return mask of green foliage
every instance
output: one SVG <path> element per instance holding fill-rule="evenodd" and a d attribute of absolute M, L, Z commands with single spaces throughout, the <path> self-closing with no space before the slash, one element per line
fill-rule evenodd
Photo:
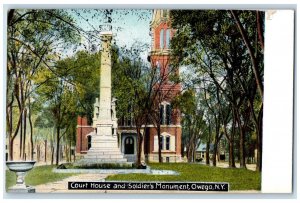
<path fill-rule="evenodd" d="M 160 175 L 138 174 L 122 174 L 109 176 L 106 180 L 113 181 L 155 181 L 159 182 L 168 181 L 197 182 L 228 182 L 230 186 L 230 190 L 261 190 L 261 173 L 243 169 L 220 168 L 197 164 L 177 163 L 152 164 L 150 164 L 152 169 L 168 170 L 172 170 L 176 171 L 180 173 L 179 175 Z"/>
<path fill-rule="evenodd" d="M 86 51 L 80 51 L 75 54 L 75 56 L 58 62 L 57 67 L 60 71 L 60 74 L 69 81 L 73 88 L 73 94 L 76 98 L 76 111 L 75 109 L 76 114 L 83 115 L 87 116 L 90 122 L 92 121 L 94 107 L 93 106 L 96 97 L 99 97 L 99 90 L 100 68 L 100 53 L 90 53 Z"/>
<path fill-rule="evenodd" d="M 120 118 L 124 117 L 127 118 L 133 116 L 135 120 L 141 120 L 146 109 L 147 103 L 147 98 L 149 98 L 149 89 L 147 86 L 150 82 L 150 68 L 141 58 L 139 54 L 143 49 L 145 45 L 141 45 L 141 47 L 133 47 L 130 49 L 119 49 L 115 48 L 113 49 L 112 68 L 112 92 L 113 96 L 117 98 L 117 117 Z"/>
<path fill-rule="evenodd" d="M 178 57 L 172 62 L 177 66 L 183 66 L 187 69 L 183 73 L 183 78 L 188 80 L 182 84 L 188 89 L 195 89 L 199 90 L 201 99 L 196 103 L 203 108 L 206 122 L 209 126 L 209 134 L 215 136 L 209 141 L 214 142 L 216 151 L 220 139 L 224 134 L 228 141 L 234 148 L 238 148 L 240 153 L 240 159 L 244 159 L 245 154 L 253 156 L 253 144 L 249 138 L 253 131 L 257 134 L 261 134 L 259 126 L 261 122 L 258 120 L 262 118 L 262 103 L 260 83 L 263 79 L 263 48 L 259 31 L 260 27 L 256 18 L 263 15 L 263 12 L 255 11 L 236 11 L 214 10 L 171 10 L 172 25 L 177 31 L 171 42 L 172 54 Z M 245 37 L 242 37 L 241 32 L 237 24 L 239 20 L 245 32 Z M 246 37 L 250 44 L 246 47 Z M 256 53 L 251 57 L 250 51 Z M 238 20 L 233 17 L 234 12 Z M 255 72 L 258 72 L 258 80 Z M 256 71 L 255 63 L 258 67 Z"/>
<path fill-rule="evenodd" d="M 14 172 L 7 170 L 5 172 L 5 184 L 6 190 L 10 187 L 11 187 L 16 184 L 16 177 L 17 179 L 15 172 Z"/>

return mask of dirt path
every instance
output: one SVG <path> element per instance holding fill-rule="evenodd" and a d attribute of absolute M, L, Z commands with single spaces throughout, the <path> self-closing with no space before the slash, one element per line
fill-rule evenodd
<path fill-rule="evenodd" d="M 77 190 L 68 190 L 68 182 L 75 181 L 95 181 L 95 182 L 99 181 L 103 181 L 108 175 L 109 174 L 80 174 L 78 175 L 69 177 L 59 181 L 43 184 L 35 186 L 33 187 L 36 189 L 36 193 L 78 193 L 79 191 Z M 94 192 L 99 193 L 102 191 L 93 191 L 87 190 L 89 191 L 84 190 L 80 190 L 80 192 L 85 193 L 90 193 Z"/>

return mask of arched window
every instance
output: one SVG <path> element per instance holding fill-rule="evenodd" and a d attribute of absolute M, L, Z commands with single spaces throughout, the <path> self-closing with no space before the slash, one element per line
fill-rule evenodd
<path fill-rule="evenodd" d="M 125 154 L 134 154 L 134 139 L 131 137 L 126 137 L 124 141 Z"/>
<path fill-rule="evenodd" d="M 166 48 L 169 48 L 170 44 L 170 33 L 171 35 L 170 29 L 167 29 L 166 34 Z"/>
<path fill-rule="evenodd" d="M 160 48 L 163 49 L 164 47 L 164 29 L 161 29 L 160 32 Z"/>

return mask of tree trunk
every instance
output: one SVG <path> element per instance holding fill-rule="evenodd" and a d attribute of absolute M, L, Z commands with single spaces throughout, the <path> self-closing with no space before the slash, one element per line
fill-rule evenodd
<path fill-rule="evenodd" d="M 206 144 L 206 165 L 210 165 L 210 161 L 209 152 L 210 147 L 210 143 L 209 140 Z"/>
<path fill-rule="evenodd" d="M 213 166 L 216 166 L 216 161 L 217 151 L 218 143 L 217 138 L 217 134 L 214 142 L 213 157 Z"/>
<path fill-rule="evenodd" d="M 13 155 L 14 149 L 13 151 L 14 147 L 13 148 L 14 141 L 19 131 L 21 125 L 22 117 L 22 111 L 20 111 L 20 114 L 18 120 L 19 118 L 16 129 L 13 135 L 11 134 L 9 136 L 9 157 L 10 161 L 13 161 L 14 156 Z M 13 122 L 13 120 L 11 117 L 11 122 Z M 12 133 L 12 131 L 10 132 Z"/>
<path fill-rule="evenodd" d="M 40 159 L 40 145 L 38 143 L 37 148 L 37 160 L 39 163 Z"/>
<path fill-rule="evenodd" d="M 70 138 L 69 148 L 69 152 L 70 162 L 72 162 L 72 142 Z"/>
<path fill-rule="evenodd" d="M 188 161 L 189 163 L 193 162 L 193 145 L 190 140 L 189 145 L 187 149 L 189 150 L 187 150 L 188 154 L 187 155 Z"/>
<path fill-rule="evenodd" d="M 239 116 L 236 110 L 236 116 L 239 128 L 239 132 L 240 136 L 239 141 L 239 152 L 240 164 L 240 168 L 246 168 L 245 153 L 245 140 L 244 129 L 241 123 L 240 117 Z"/>
<path fill-rule="evenodd" d="M 60 140 L 60 128 L 61 127 L 57 126 L 56 131 L 56 165 L 60 164 L 59 163 L 59 158 L 60 152 L 59 154 L 60 148 L 59 149 L 60 146 L 60 142 L 59 144 Z"/>
<path fill-rule="evenodd" d="M 206 165 L 210 165 L 210 159 L 209 155 L 210 149 L 211 133 L 211 127 L 209 123 L 209 135 L 208 140 L 206 144 Z"/>
<path fill-rule="evenodd" d="M 54 147 L 52 142 L 51 147 L 51 165 L 55 164 L 54 163 Z"/>
<path fill-rule="evenodd" d="M 185 146 L 183 142 L 181 144 L 181 157 L 184 157 L 185 155 L 184 150 Z"/>
<path fill-rule="evenodd" d="M 262 120 L 263 116 L 262 117 L 263 113 L 263 110 L 262 112 L 263 107 L 262 106 L 259 113 L 258 122 L 259 124 L 257 130 L 257 160 L 256 169 L 257 171 L 261 171 L 262 169 L 262 136 L 263 138 L 262 132 L 263 118 Z"/>
<path fill-rule="evenodd" d="M 260 14 L 263 13 L 257 10 L 256 12 L 257 28 L 259 41 L 263 51 L 264 49 L 264 45 L 263 30 L 263 22 L 262 22 Z"/>
<path fill-rule="evenodd" d="M 9 160 L 12 161 L 13 161 L 13 150 L 14 152 L 13 148 L 14 142 L 14 138 L 9 137 Z"/>
<path fill-rule="evenodd" d="M 29 112 L 28 117 L 29 117 L 30 133 L 30 150 L 31 148 L 30 155 L 30 159 L 33 160 L 34 158 L 34 152 L 33 137 L 33 127 L 31 114 L 30 97 L 29 99 L 29 110 L 28 114 Z"/>
<path fill-rule="evenodd" d="M 236 127 L 236 122 L 235 113 L 234 109 L 232 110 L 233 116 L 233 124 L 231 133 L 230 137 L 229 154 L 229 166 L 233 168 L 235 168 L 236 167 L 235 162 L 235 154 L 234 149 L 235 139 L 236 129 L 235 125 Z"/>
<path fill-rule="evenodd" d="M 245 131 L 241 129 L 240 132 L 240 144 L 239 142 L 240 146 L 240 168 L 246 168 L 245 153 L 245 136 L 243 131 Z"/>
<path fill-rule="evenodd" d="M 219 134 L 220 130 L 220 125 L 219 120 L 215 115 L 215 135 L 214 144 L 213 159 L 213 166 L 216 166 L 216 162 L 218 147 L 220 136 Z"/>
<path fill-rule="evenodd" d="M 162 157 L 161 150 L 162 150 L 161 147 L 162 147 L 161 144 L 162 146 L 161 139 L 161 134 L 160 129 L 161 131 L 160 126 L 159 124 L 156 129 L 157 129 L 158 139 L 158 150 L 159 148 L 158 153 L 159 163 L 162 163 L 163 159 L 162 161 Z"/>
<path fill-rule="evenodd" d="M 12 138 L 13 124 L 13 120 L 12 116 L 13 110 L 12 103 L 13 105 L 13 93 L 12 95 L 12 100 L 10 104 L 8 105 L 6 109 L 7 113 L 7 117 L 6 119 L 8 128 L 8 132 L 9 136 L 8 135 L 9 141 L 9 143 L 5 143 L 8 145 L 9 156 L 9 160 L 12 160 L 11 152 L 13 151 L 10 146 L 11 141 L 12 143 Z M 8 87 L 7 90 L 8 92 Z M 8 96 L 8 93 L 7 94 Z"/>
<path fill-rule="evenodd" d="M 229 143 L 229 167 L 231 168 L 235 168 L 236 166 L 235 167 L 234 152 L 234 142 L 232 141 L 230 142 Z"/>
<path fill-rule="evenodd" d="M 21 112 L 21 116 L 20 131 L 20 139 L 19 142 L 20 140 L 19 147 L 19 158 L 22 159 L 22 152 L 23 138 L 23 109 Z"/>
<path fill-rule="evenodd" d="M 263 101 L 263 85 L 261 77 L 259 71 L 256 58 L 255 58 L 252 47 L 247 34 L 238 17 L 236 12 L 232 10 L 231 9 L 231 14 L 235 21 L 238 29 L 246 46 L 248 50 L 249 55 L 251 60 L 253 73 L 255 77 L 256 82 L 259 92 L 260 95 Z"/>
<path fill-rule="evenodd" d="M 197 148 L 195 144 L 194 146 L 193 153 L 194 157 L 193 155 L 193 162 L 196 162 L 197 156 L 197 150 L 196 152 Z"/>
<path fill-rule="evenodd" d="M 233 127 L 232 125 L 233 130 L 231 131 L 231 135 L 228 135 L 226 128 L 226 126 L 224 132 L 229 144 L 229 167 L 231 168 L 235 168 L 234 152 L 234 133 L 235 123 L 233 120 Z"/>
<path fill-rule="evenodd" d="M 44 154 L 44 160 L 47 165 L 47 140 L 45 140 L 45 146 L 44 151 L 45 149 Z"/>
<path fill-rule="evenodd" d="M 22 156 L 23 160 L 26 160 L 25 147 L 26 149 L 26 133 L 27 121 L 26 123 L 27 119 L 27 108 L 25 108 L 24 111 L 24 118 L 23 116 L 24 122 L 24 128 L 23 137 L 23 141 Z"/>
<path fill-rule="evenodd" d="M 190 144 L 189 150 L 188 153 L 189 151 L 188 156 L 188 162 L 190 163 L 194 162 L 193 157 L 194 156 L 193 151 L 193 145 L 190 141 L 189 145 Z"/>

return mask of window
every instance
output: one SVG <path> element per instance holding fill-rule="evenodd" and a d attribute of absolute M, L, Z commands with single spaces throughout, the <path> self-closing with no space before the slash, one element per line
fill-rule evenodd
<path fill-rule="evenodd" d="M 169 134 L 165 132 L 163 132 L 161 136 L 158 138 L 158 137 L 159 136 L 155 135 L 153 141 L 154 141 L 153 146 L 153 150 L 154 152 L 158 152 L 159 150 L 159 144 L 162 151 L 166 151 L 164 150 L 171 151 L 175 151 L 176 146 L 175 145 L 175 136 Z M 161 139 L 159 140 L 157 139 Z"/>
<path fill-rule="evenodd" d="M 160 105 L 160 124 L 164 124 L 164 105 Z"/>
<path fill-rule="evenodd" d="M 170 157 L 166 157 L 166 162 L 169 163 L 170 161 Z"/>
<path fill-rule="evenodd" d="M 172 109 L 170 104 L 161 104 L 160 107 L 160 124 L 163 125 L 171 125 L 172 121 Z"/>
<path fill-rule="evenodd" d="M 131 137 L 126 137 L 124 143 L 125 141 L 124 146 L 125 150 L 125 154 L 134 154 L 134 139 Z"/>
<path fill-rule="evenodd" d="M 164 146 L 163 140 L 164 142 L 163 136 L 160 136 L 160 147 L 162 151 L 164 149 L 163 145 Z"/>
<path fill-rule="evenodd" d="M 169 48 L 170 40 L 170 29 L 167 29 L 166 34 L 166 48 Z"/>
<path fill-rule="evenodd" d="M 168 135 L 166 138 L 166 150 L 170 150 L 170 137 Z"/>
<path fill-rule="evenodd" d="M 88 151 L 91 147 L 91 136 L 88 136 Z"/>
<path fill-rule="evenodd" d="M 161 29 L 160 32 L 160 48 L 163 49 L 164 47 L 164 29 Z"/>
<path fill-rule="evenodd" d="M 131 118 L 132 117 L 128 116 L 127 125 L 130 126 L 131 126 Z"/>
<path fill-rule="evenodd" d="M 169 125 L 171 124 L 171 106 L 172 105 L 168 104 L 166 106 L 166 124 Z"/>

